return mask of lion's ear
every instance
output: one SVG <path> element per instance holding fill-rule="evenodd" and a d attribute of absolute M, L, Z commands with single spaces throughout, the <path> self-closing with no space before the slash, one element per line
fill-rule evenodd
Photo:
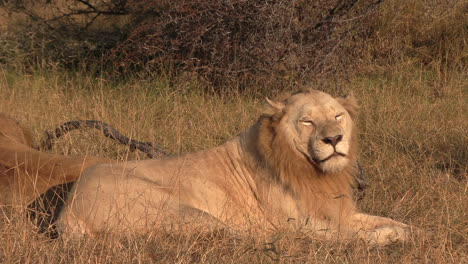
<path fill-rule="evenodd" d="M 267 106 L 264 112 L 265 114 L 274 115 L 283 111 L 285 104 L 282 102 L 273 101 L 268 98 L 266 98 Z"/>
<path fill-rule="evenodd" d="M 355 97 L 353 93 L 351 93 L 345 97 L 340 97 L 335 99 L 347 110 L 353 120 L 357 118 L 358 114 L 359 106 Z"/>

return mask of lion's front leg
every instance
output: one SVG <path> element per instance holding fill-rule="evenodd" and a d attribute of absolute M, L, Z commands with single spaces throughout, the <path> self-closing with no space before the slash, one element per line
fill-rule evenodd
<path fill-rule="evenodd" d="M 350 231 L 355 233 L 358 237 L 365 240 L 372 244 L 380 245 L 384 245 L 397 242 L 403 242 L 408 240 L 410 236 L 411 232 L 411 227 L 407 225 L 388 218 L 370 215 L 368 215 L 361 213 L 354 213 L 350 218 L 348 223 L 349 225 Z"/>

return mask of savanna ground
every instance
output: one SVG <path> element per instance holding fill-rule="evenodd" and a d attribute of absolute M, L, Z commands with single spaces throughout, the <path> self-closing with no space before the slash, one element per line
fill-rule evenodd
<path fill-rule="evenodd" d="M 466 263 L 468 250 L 467 191 L 468 144 L 467 19 L 468 9 L 465 1 L 414 1 L 396 0 L 383 2 L 374 15 L 358 24 L 345 25 L 368 15 L 364 12 L 336 18 L 337 25 L 346 24 L 326 38 L 330 46 L 291 46 L 288 30 L 295 34 L 307 29 L 307 19 L 293 20 L 294 12 L 284 14 L 284 20 L 278 20 L 290 1 L 276 1 L 277 5 L 267 6 L 273 12 L 245 23 L 258 29 L 257 35 L 264 34 L 266 45 L 249 49 L 258 42 L 256 37 L 236 46 L 239 57 L 226 56 L 241 64 L 231 68 L 232 61 L 226 61 L 228 76 L 234 80 L 221 90 L 194 74 L 195 69 L 176 76 L 163 71 L 153 71 L 159 65 L 150 64 L 144 74 L 140 72 L 114 76 L 98 69 L 105 67 L 91 42 L 47 35 L 42 27 L 28 27 L 23 18 L 0 17 L 0 112 L 7 113 L 32 130 L 36 144 L 43 139 L 45 130 L 52 130 L 67 120 L 96 119 L 110 124 L 126 135 L 139 140 L 155 142 L 165 147 L 172 153 L 184 153 L 214 147 L 235 136 L 255 122 L 263 107 L 265 98 L 296 89 L 293 77 L 313 76 L 304 82 L 313 88 L 337 95 L 353 91 L 361 106 L 358 124 L 360 135 L 360 161 L 370 182 L 365 197 L 357 203 L 363 212 L 389 217 L 427 230 L 432 236 L 381 248 L 371 247 L 360 241 L 323 242 L 299 233 L 277 233 L 264 238 L 246 235 L 189 233 L 180 235 L 155 232 L 146 235 L 116 238 L 108 237 L 71 242 L 52 240 L 36 232 L 34 225 L 28 221 L 23 209 L 0 206 L 0 262 L 5 263 L 345 263 Z M 96 130 L 72 131 L 55 143 L 53 152 L 70 155 L 84 154 L 97 155 L 121 160 L 144 159 L 144 154 L 129 150 L 104 137 Z M 250 66 L 252 56 L 258 59 L 248 73 L 262 82 L 269 76 L 273 76 L 263 87 L 250 89 L 235 87 L 237 67 Z M 189 37 L 199 38 L 188 33 L 173 43 L 178 44 L 194 43 L 192 55 L 215 54 L 217 42 L 200 49 Z M 280 23 L 281 35 L 259 27 L 266 18 Z M 327 61 L 328 65 L 321 65 L 316 79 L 313 66 L 309 72 L 293 72 L 314 61 Z M 159 37 L 159 28 L 137 28 L 136 32 L 148 35 Z M 216 28 L 207 39 L 217 40 L 224 30 L 231 30 L 229 22 L 225 28 Z M 194 22 L 189 19 L 181 21 L 179 30 L 190 33 Z M 232 9 L 222 1 L 206 0 L 224 12 Z M 239 8 L 253 9 L 249 4 L 262 4 L 268 1 L 239 1 Z M 282 64 L 272 63 L 285 52 L 290 55 Z M 223 62 L 216 61 L 201 69 L 221 68 Z M 173 57 L 184 62 L 193 58 L 184 53 Z M 77 61 L 79 67 L 62 66 L 63 61 Z M 336 24 L 330 24 L 314 33 L 314 38 Z M 156 22 L 173 26 L 162 15 Z M 157 39 L 143 39 L 144 49 Z M 337 69 L 330 75 L 320 75 L 326 69 Z M 204 14 L 197 13 L 194 17 L 205 23 Z M 221 50 L 219 54 L 231 54 L 229 50 Z M 135 42 L 142 35 L 131 35 Z M 187 1 L 168 1 L 176 5 Z M 243 38 L 250 32 L 239 32 Z M 95 67 L 87 66 L 92 59 Z M 322 0 L 326 5 L 334 1 Z M 321 48 L 318 52 L 306 53 Z"/>
<path fill-rule="evenodd" d="M 155 233 L 146 236 L 115 239 L 86 240 L 75 244 L 67 244 L 59 239 L 51 241 L 35 232 L 33 225 L 25 219 L 23 210 L 2 208 L 0 235 L 0 261 L 8 263 L 61 263 L 106 262 L 112 263 L 149 262 L 185 263 L 192 262 L 217 263 L 311 262 L 366 263 L 462 263 L 466 261 L 467 243 L 466 163 L 467 159 L 467 114 L 466 75 L 458 74 L 442 87 L 436 85 L 429 73 L 413 68 L 411 72 L 404 70 L 385 75 L 359 77 L 349 82 L 347 89 L 354 91 L 361 105 L 361 113 L 359 122 L 361 145 L 361 162 L 371 184 L 363 200 L 359 204 L 363 211 L 392 218 L 433 232 L 433 238 L 380 248 L 370 248 L 362 242 L 325 242 L 314 240 L 302 234 L 279 233 L 269 238 L 238 237 L 228 234 L 195 234 L 175 235 Z M 122 132 L 138 139 L 158 142 L 174 153 L 200 150 L 215 146 L 236 135 L 255 121 L 264 103 L 262 96 L 253 94 L 235 94 L 212 96 L 198 88 L 196 82 L 174 84 L 170 87 L 166 79 L 147 81 L 136 80 L 114 84 L 111 80 L 52 72 L 16 73 L 3 69 L 0 73 L 0 111 L 8 113 L 32 129 L 36 142 L 40 141 L 44 131 L 52 129 L 65 121 L 77 119 L 97 119 L 112 124 Z M 103 137 L 96 131 L 73 132 L 57 143 L 53 151 L 68 154 L 94 154 L 123 160 L 145 158 L 142 154 L 132 153 Z M 332 86 L 314 87 L 334 94 Z M 193 85 L 189 92 L 182 88 L 186 85 Z"/>

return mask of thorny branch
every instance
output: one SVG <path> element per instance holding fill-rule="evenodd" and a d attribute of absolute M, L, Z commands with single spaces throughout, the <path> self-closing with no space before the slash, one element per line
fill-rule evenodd
<path fill-rule="evenodd" d="M 75 121 L 70 121 L 63 124 L 54 131 L 55 132 L 47 131 L 46 132 L 47 137 L 42 143 L 40 148 L 46 150 L 50 150 L 54 141 L 64 135 L 71 131 L 76 129 L 91 128 L 95 128 L 100 130 L 103 132 L 104 136 L 118 141 L 120 144 L 129 146 L 131 151 L 139 150 L 144 153 L 150 158 L 168 156 L 169 154 L 164 148 L 156 144 L 149 142 L 143 142 L 131 139 L 123 135 L 109 124 L 100 121 L 94 120 L 79 120 Z"/>
<path fill-rule="evenodd" d="M 121 16 L 130 14 L 129 8 L 127 5 L 127 0 L 114 0 L 104 4 L 107 6 L 104 8 L 97 7 L 97 6 L 86 0 L 72 0 L 79 3 L 84 7 L 80 8 L 69 8 L 69 12 L 65 12 L 55 16 L 51 18 L 46 19 L 32 10 L 29 9 L 21 3 L 16 3 L 15 8 L 20 10 L 30 17 L 32 20 L 46 24 L 50 28 L 54 28 L 50 23 L 58 20 L 66 18 L 75 16 L 88 15 L 93 15 L 89 22 L 85 26 L 83 29 L 87 29 L 91 24 L 95 22 L 96 18 L 102 15 L 113 16 Z"/>

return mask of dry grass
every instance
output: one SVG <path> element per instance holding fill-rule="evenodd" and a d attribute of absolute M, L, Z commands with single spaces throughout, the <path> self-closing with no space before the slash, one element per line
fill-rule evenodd
<path fill-rule="evenodd" d="M 280 233 L 271 238 L 238 237 L 231 234 L 194 234 L 174 235 L 156 232 L 142 237 L 108 238 L 70 243 L 59 240 L 50 241 L 34 232 L 34 227 L 25 218 L 22 210 L 0 207 L 0 262 L 11 263 L 215 263 L 413 263 L 462 263 L 467 261 L 467 165 L 468 157 L 467 78 L 466 73 L 453 72 L 441 88 L 439 78 L 412 65 L 402 65 L 402 70 L 375 76 L 366 76 L 353 79 L 346 88 L 354 91 L 362 106 L 360 122 L 361 134 L 361 161 L 372 184 L 360 206 L 365 212 L 391 217 L 399 221 L 412 224 L 433 232 L 433 238 L 382 248 L 370 248 L 359 241 L 330 243 L 314 240 L 302 234 Z M 263 103 L 261 95 L 232 94 L 209 97 L 196 81 L 181 82 L 169 87 L 169 80 L 162 78 L 151 81 L 139 80 L 117 83 L 107 79 L 91 78 L 54 72 L 36 72 L 32 74 L 18 74 L 1 68 L 0 73 L 0 111 L 8 113 L 32 129 L 37 143 L 45 130 L 51 129 L 63 122 L 74 119 L 97 119 L 112 124 L 123 133 L 142 140 L 154 141 L 166 146 L 172 152 L 187 152 L 215 146 L 234 136 L 254 122 Z M 90 153 L 120 159 L 132 159 L 145 158 L 141 153 L 130 153 L 124 148 L 91 132 L 74 132 L 59 141 L 54 151 L 67 154 Z M 333 93 L 333 82 L 317 88 Z"/>

